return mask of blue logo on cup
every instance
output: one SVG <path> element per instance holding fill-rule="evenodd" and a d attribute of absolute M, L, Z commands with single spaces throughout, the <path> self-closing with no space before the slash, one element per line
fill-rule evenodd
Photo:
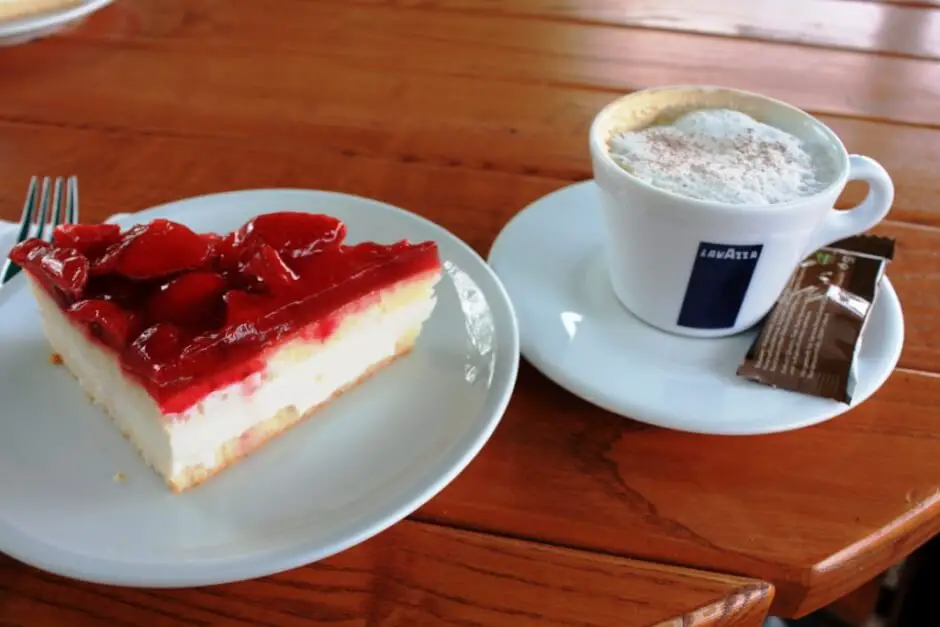
<path fill-rule="evenodd" d="M 694 262 L 677 323 L 680 326 L 697 329 L 722 329 L 734 326 L 762 250 L 763 245 L 729 245 L 706 242 L 701 242 Z"/>

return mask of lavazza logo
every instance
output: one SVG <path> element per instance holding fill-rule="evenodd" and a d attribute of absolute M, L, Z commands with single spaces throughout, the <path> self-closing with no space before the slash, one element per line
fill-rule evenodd
<path fill-rule="evenodd" d="M 733 246 L 712 246 L 704 245 L 700 248 L 699 255 L 700 258 L 723 260 L 734 260 L 738 261 L 749 260 L 756 260 L 759 255 L 759 251 L 749 247 L 745 249 Z"/>

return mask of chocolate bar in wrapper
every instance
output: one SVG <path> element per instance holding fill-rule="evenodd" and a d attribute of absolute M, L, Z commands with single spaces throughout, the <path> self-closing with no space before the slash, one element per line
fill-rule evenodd
<path fill-rule="evenodd" d="M 871 235 L 859 235 L 841 240 L 819 250 L 800 264 L 788 282 L 776 304 L 765 320 L 757 337 L 737 371 L 738 375 L 757 382 L 779 388 L 832 399 L 849 404 L 855 383 L 854 376 L 856 354 L 887 263 L 893 258 L 895 243 L 893 239 Z"/>

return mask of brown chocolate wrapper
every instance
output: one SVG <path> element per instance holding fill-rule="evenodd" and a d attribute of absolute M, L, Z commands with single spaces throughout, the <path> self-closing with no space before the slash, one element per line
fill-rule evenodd
<path fill-rule="evenodd" d="M 739 376 L 770 386 L 850 403 L 855 383 L 855 356 L 886 265 L 893 258 L 895 245 L 894 239 L 871 235 L 860 235 L 841 240 L 819 250 L 802 262 L 791 277 L 774 307 L 765 319 L 758 335 L 737 371 Z"/>

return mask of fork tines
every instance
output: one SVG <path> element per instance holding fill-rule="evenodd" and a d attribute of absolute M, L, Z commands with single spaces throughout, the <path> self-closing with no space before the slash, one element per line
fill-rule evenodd
<path fill-rule="evenodd" d="M 55 227 L 61 224 L 74 224 L 79 222 L 78 183 L 77 177 L 71 176 L 66 179 L 57 176 L 53 181 L 50 177 L 43 177 L 40 182 L 39 177 L 33 176 L 30 181 L 17 234 L 16 244 L 30 237 L 36 237 L 47 241 L 51 241 Z M 19 271 L 19 267 L 7 258 L 0 273 L 0 285 L 4 284 Z"/>

